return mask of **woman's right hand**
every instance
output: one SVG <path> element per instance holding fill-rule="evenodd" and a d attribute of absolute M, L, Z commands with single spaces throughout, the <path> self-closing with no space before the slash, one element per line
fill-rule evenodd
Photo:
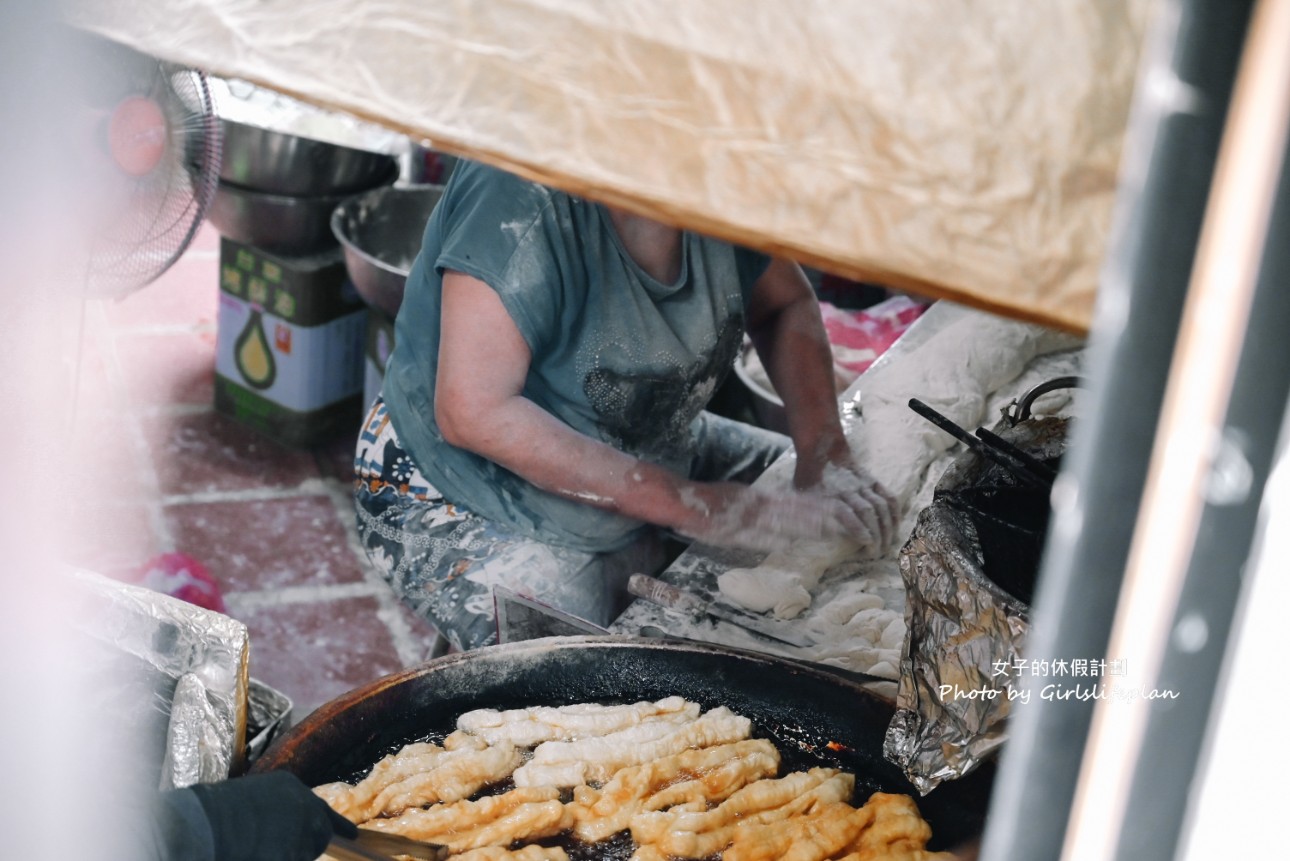
<path fill-rule="evenodd" d="M 798 541 L 826 542 L 839 541 L 863 542 L 869 534 L 869 530 L 851 505 L 841 498 L 812 493 L 785 491 L 773 494 L 741 484 L 724 482 L 720 483 L 689 483 L 680 490 L 680 501 L 685 511 L 675 529 L 683 535 L 706 544 L 771 551 L 782 549 Z"/>

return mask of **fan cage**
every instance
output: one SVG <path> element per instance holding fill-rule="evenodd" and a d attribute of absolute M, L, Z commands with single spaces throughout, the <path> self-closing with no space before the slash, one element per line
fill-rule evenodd
<path fill-rule="evenodd" d="M 195 235 L 215 194 L 221 155 L 222 132 L 206 75 L 198 70 L 179 67 L 151 58 L 145 65 L 134 65 L 123 96 L 152 99 L 165 117 L 165 144 L 160 162 L 142 177 L 127 176 L 121 171 L 110 180 L 116 188 L 110 217 L 98 227 L 91 251 L 89 281 L 93 294 L 119 295 L 130 292 L 157 279 L 184 253 Z"/>

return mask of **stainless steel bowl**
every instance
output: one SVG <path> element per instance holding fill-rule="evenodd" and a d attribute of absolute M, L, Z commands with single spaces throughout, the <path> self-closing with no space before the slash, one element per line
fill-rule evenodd
<path fill-rule="evenodd" d="M 316 197 L 354 193 L 374 187 L 393 170 L 397 170 L 397 160 L 393 155 L 338 145 L 226 119 L 221 120 L 224 132 L 220 179 L 245 189 L 293 197 Z"/>
<path fill-rule="evenodd" d="M 336 207 L 331 219 L 331 231 L 342 246 L 348 273 L 358 292 L 368 304 L 384 311 L 392 317 L 397 314 L 410 268 L 420 250 L 426 224 L 443 191 L 441 184 L 382 188 L 349 198 Z"/>
<path fill-rule="evenodd" d="M 734 369 L 737 377 L 750 395 L 753 412 L 758 424 L 765 428 L 786 434 L 788 433 L 788 421 L 784 403 L 777 393 L 763 385 L 749 374 L 745 366 L 748 355 L 753 349 L 751 342 L 745 341 L 735 362 Z"/>
<path fill-rule="evenodd" d="M 318 252 L 336 246 L 329 224 L 332 213 L 351 193 L 306 197 L 280 195 L 246 189 L 220 181 L 207 217 L 223 236 L 266 250 L 292 254 L 306 254 Z M 390 164 L 380 182 L 386 185 L 393 183 L 397 176 L 397 165 Z"/>

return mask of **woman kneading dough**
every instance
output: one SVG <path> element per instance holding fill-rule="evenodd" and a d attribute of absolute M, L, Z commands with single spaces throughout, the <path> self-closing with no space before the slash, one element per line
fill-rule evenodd
<path fill-rule="evenodd" d="M 661 535 L 668 531 L 709 544 L 773 549 L 798 540 L 820 541 L 842 536 L 884 543 L 892 534 L 892 503 L 884 488 L 854 465 L 839 421 L 829 350 L 814 295 L 799 266 L 578 198 L 478 164 L 462 163 L 454 174 L 425 231 L 422 248 L 408 278 L 383 389 L 362 427 L 356 459 L 357 516 L 363 546 L 403 601 L 434 624 L 458 650 L 491 643 L 496 636 L 491 589 L 498 584 L 603 626 L 626 604 L 625 581 L 632 572 L 656 572 L 664 562 Z M 794 493 L 767 494 L 747 485 L 789 445 L 789 438 L 709 414 L 704 408 L 732 365 L 746 329 L 785 403 L 797 458 Z"/>

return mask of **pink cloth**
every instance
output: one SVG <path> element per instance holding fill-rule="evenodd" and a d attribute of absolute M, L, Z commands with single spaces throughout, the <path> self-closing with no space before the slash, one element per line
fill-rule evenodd
<path fill-rule="evenodd" d="M 136 569 L 115 573 L 113 578 L 160 592 L 209 610 L 224 613 L 226 609 L 218 584 L 212 574 L 197 560 L 183 553 L 171 552 L 154 557 Z"/>
<path fill-rule="evenodd" d="M 833 351 L 835 365 L 839 373 L 848 377 L 848 383 L 868 368 L 929 306 L 906 296 L 898 295 L 861 311 L 842 310 L 825 301 L 820 303 L 824 326 Z"/>

